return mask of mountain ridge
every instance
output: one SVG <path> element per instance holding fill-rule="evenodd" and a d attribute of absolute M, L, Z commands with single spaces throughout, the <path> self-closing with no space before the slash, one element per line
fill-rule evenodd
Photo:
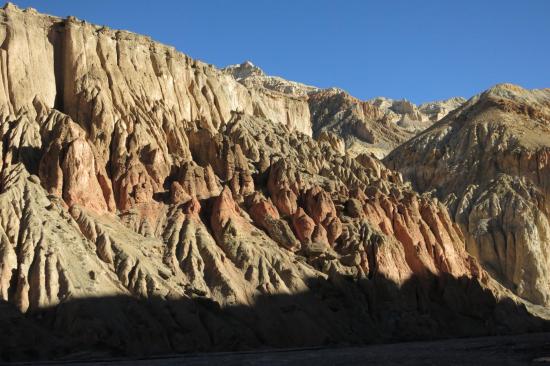
<path fill-rule="evenodd" d="M 421 191 L 435 190 L 436 195 L 445 201 L 467 235 L 469 250 L 482 260 L 510 287 L 532 301 L 548 305 L 548 286 L 546 282 L 548 230 L 548 174 L 547 159 L 550 131 L 550 89 L 539 89 L 527 90 L 512 84 L 499 84 L 471 99 L 453 113 L 400 147 L 387 157 L 386 162 L 389 166 L 399 170 Z"/>
<path fill-rule="evenodd" d="M 336 135 L 344 140 L 336 143 L 353 156 L 363 153 L 373 153 L 378 157 L 382 157 L 396 147 L 461 105 L 466 100 L 458 97 L 440 101 L 426 103 L 418 106 L 404 99 L 396 100 L 381 97 L 366 101 L 361 100 L 352 96 L 340 88 L 329 88 L 323 89 L 288 80 L 275 76 L 269 76 L 260 68 L 248 60 L 240 64 L 232 65 L 222 68 L 223 72 L 233 76 L 237 81 L 249 89 L 258 90 L 265 90 L 286 95 L 300 100 L 305 104 L 309 106 L 311 125 L 314 137 L 326 138 L 326 134 Z"/>

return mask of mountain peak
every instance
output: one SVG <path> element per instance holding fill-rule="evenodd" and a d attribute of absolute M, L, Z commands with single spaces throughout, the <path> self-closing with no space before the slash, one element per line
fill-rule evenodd
<path fill-rule="evenodd" d="M 258 67 L 250 61 L 246 60 L 240 64 L 236 64 L 227 66 L 223 70 L 231 74 L 238 80 L 247 78 L 253 76 L 264 76 L 266 75 L 262 69 Z"/>
<path fill-rule="evenodd" d="M 11 2 L 6 2 L 4 6 L 3 7 L 4 10 L 19 10 L 19 7 L 15 4 Z"/>

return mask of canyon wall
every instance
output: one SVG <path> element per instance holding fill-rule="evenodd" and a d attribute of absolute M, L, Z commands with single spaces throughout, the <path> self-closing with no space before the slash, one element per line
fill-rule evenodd
<path fill-rule="evenodd" d="M 2 336 L 0 357 L 7 360 L 53 358 L 77 352 L 114 355 L 146 355 L 171 352 L 248 349 L 262 347 L 292 347 L 545 330 L 544 312 L 519 298 L 493 280 L 466 251 L 463 233 L 443 204 L 427 195 L 418 194 L 395 173 L 370 154 L 347 155 L 337 137 L 328 134 L 313 140 L 306 99 L 246 87 L 230 75 L 136 34 L 97 26 L 72 18 L 64 19 L 43 15 L 8 4 L 2 12 L 0 127 L 2 138 L 0 181 L 0 283 Z"/>

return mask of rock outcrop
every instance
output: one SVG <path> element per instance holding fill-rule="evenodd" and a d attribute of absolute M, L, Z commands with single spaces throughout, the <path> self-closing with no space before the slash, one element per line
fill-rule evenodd
<path fill-rule="evenodd" d="M 244 85 L 251 95 L 254 111 L 259 115 L 266 118 L 283 122 L 290 128 L 295 127 L 296 130 L 309 135 L 312 133 L 310 120 L 310 112 L 308 107 L 307 96 L 308 92 L 318 90 L 317 88 L 291 81 L 286 80 L 280 77 L 268 76 L 258 67 L 248 61 L 243 62 L 245 63 L 228 66 L 222 70 L 225 74 L 230 75 L 235 78 L 235 80 Z"/>
<path fill-rule="evenodd" d="M 309 99 L 240 84 L 230 75 L 136 34 L 96 26 L 73 18 L 61 19 L 8 5 L 2 11 L 0 61 L 2 73 L 0 95 L 1 166 L 0 171 L 0 294 L 2 298 L 0 358 L 9 360 L 65 357 L 69 355 L 146 355 L 175 352 L 306 346 L 544 330 L 547 323 L 527 311 L 544 314 L 497 284 L 466 251 L 462 233 L 439 202 L 415 192 L 395 173 L 369 154 L 344 155 L 337 137 L 328 135 L 318 141 L 309 136 Z"/>
<path fill-rule="evenodd" d="M 397 149 L 385 160 L 388 166 L 398 170 L 421 191 L 432 191 L 447 204 L 453 216 L 465 234 L 468 251 L 476 257 L 496 277 L 519 295 L 533 302 L 546 305 L 550 305 L 550 188 L 550 168 L 548 163 L 550 150 L 550 93 L 549 89 L 537 90 L 526 90 L 514 85 L 500 84 L 471 99 L 463 106 L 425 132 Z"/>

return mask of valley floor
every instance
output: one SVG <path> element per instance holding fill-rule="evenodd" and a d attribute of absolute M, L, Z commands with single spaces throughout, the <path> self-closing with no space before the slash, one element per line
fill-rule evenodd
<path fill-rule="evenodd" d="M 110 359 L 91 361 L 74 361 L 40 363 L 40 365 L 151 365 L 155 366 L 188 365 L 198 366 L 203 365 L 221 364 L 225 366 L 236 365 L 397 365 L 539 365 L 550 364 L 550 332 L 515 336 L 508 336 L 454 339 L 441 341 L 417 342 L 328 349 L 319 348 L 307 349 L 292 349 L 250 352 L 214 353 L 159 357 L 147 359 Z M 31 365 L 24 363 L 19 363 L 15 365 Z"/>

